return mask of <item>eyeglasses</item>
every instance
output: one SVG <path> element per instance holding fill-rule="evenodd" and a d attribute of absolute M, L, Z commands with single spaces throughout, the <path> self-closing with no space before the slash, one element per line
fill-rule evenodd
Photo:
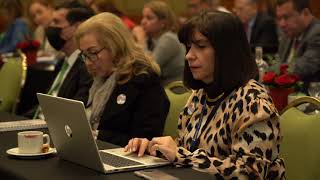
<path fill-rule="evenodd" d="M 96 61 L 100 58 L 98 56 L 101 51 L 105 49 L 105 47 L 101 48 L 102 49 L 95 51 L 97 52 L 86 52 L 86 53 L 82 51 L 79 56 L 80 56 L 80 58 L 84 61 L 88 60 L 88 59 L 92 61 Z"/>

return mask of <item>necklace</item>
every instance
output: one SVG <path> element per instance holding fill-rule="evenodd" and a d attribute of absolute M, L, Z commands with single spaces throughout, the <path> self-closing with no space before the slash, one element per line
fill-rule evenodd
<path fill-rule="evenodd" d="M 211 103 L 216 101 L 221 98 L 224 94 L 224 93 L 225 92 L 221 93 L 218 97 L 211 99 L 206 92 L 206 96 L 205 94 L 206 97 L 206 101 L 210 102 Z"/>

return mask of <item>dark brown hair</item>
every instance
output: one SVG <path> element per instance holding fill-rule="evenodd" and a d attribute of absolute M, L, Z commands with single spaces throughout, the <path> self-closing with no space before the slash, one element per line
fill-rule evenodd
<path fill-rule="evenodd" d="M 114 14 L 120 17 L 124 16 L 124 13 L 118 9 L 114 3 L 114 1 L 102 0 L 94 0 L 92 3 L 92 5 L 95 5 L 101 13 L 102 12 L 109 12 Z"/>
<path fill-rule="evenodd" d="M 258 73 L 257 65 L 252 57 L 251 57 L 249 44 L 241 22 L 238 17 L 228 13 L 215 11 L 213 12 L 203 12 L 199 15 L 192 18 L 185 23 L 181 28 L 178 34 L 180 42 L 184 44 L 187 48 L 187 52 L 189 51 L 187 44 L 193 43 L 193 35 L 196 30 L 206 37 L 214 49 L 215 53 L 214 76 L 214 84 L 219 87 L 220 90 L 227 92 L 232 90 L 245 84 L 247 81 L 256 77 Z M 184 84 L 188 87 L 194 89 L 199 89 L 208 86 L 201 81 L 194 79 L 187 62 L 186 61 L 184 72 Z"/>
<path fill-rule="evenodd" d="M 10 19 L 15 19 L 23 16 L 23 12 L 24 10 L 22 2 L 19 0 L 1 0 L 0 3 L 0 10 L 8 12 L 7 14 L 12 18 Z"/>
<path fill-rule="evenodd" d="M 29 9 L 32 4 L 37 3 L 41 4 L 41 5 L 49 7 L 47 6 L 49 6 L 53 8 L 54 6 L 53 0 L 32 0 L 29 2 L 28 9 Z"/>
<path fill-rule="evenodd" d="M 279 6 L 288 2 L 292 2 L 295 9 L 299 12 L 300 12 L 304 9 L 306 9 L 306 8 L 310 10 L 309 0 L 277 0 L 276 4 L 278 5 L 276 6 Z"/>

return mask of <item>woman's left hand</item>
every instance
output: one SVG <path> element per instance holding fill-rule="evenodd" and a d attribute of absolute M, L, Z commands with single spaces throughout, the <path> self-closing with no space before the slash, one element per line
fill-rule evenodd
<path fill-rule="evenodd" d="M 149 144 L 149 151 L 151 155 L 156 156 L 156 151 L 159 150 L 169 161 L 173 162 L 175 159 L 176 154 L 177 146 L 175 142 L 172 138 L 171 136 L 166 136 L 164 137 L 159 137 L 153 138 Z"/>

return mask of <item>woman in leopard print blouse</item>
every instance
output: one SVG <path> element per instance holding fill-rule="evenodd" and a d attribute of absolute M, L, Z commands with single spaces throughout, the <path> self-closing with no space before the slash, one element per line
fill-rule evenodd
<path fill-rule="evenodd" d="M 272 101 L 265 88 L 253 79 L 257 76 L 257 67 L 250 55 L 250 49 L 240 20 L 232 14 L 218 12 L 205 12 L 200 15 L 192 18 L 184 24 L 179 32 L 179 39 L 186 47 L 187 51 L 184 78 L 184 84 L 194 90 L 179 118 L 178 129 L 178 137 L 175 142 L 171 137 L 156 137 L 151 140 L 138 138 L 131 139 L 124 150 L 137 152 L 140 157 L 147 151 L 154 156 L 158 150 L 169 160 L 173 162 L 178 166 L 191 167 L 214 174 L 217 179 L 285 179 L 284 161 L 279 157 L 279 152 L 281 137 L 278 113 Z"/>

